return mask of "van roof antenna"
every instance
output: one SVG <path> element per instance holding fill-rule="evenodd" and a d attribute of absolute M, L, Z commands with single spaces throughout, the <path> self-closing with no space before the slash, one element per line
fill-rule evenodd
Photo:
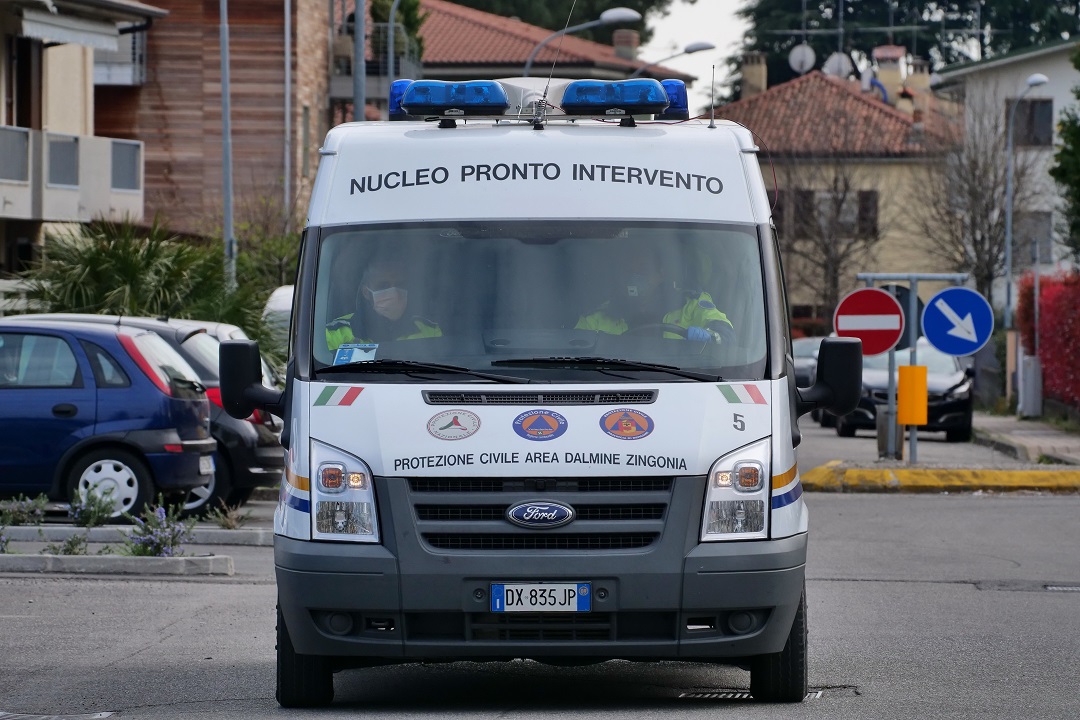
<path fill-rule="evenodd" d="M 708 128 L 712 129 L 716 129 L 715 120 L 715 63 L 712 66 L 712 71 L 710 95 L 710 123 Z"/>
<path fill-rule="evenodd" d="M 533 116 L 531 121 L 533 125 L 533 130 L 542 130 L 548 104 L 546 99 L 548 94 L 555 67 L 557 63 L 561 49 L 562 42 L 565 36 L 576 5 L 577 0 L 574 0 L 571 7 L 562 33 L 560 37 L 556 52 L 544 90 L 542 98 L 536 102 Z"/>

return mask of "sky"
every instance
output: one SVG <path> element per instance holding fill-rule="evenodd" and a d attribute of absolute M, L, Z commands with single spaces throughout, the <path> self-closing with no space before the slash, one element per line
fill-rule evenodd
<path fill-rule="evenodd" d="M 659 60 L 677 53 L 690 42 L 711 42 L 717 49 L 686 55 L 663 62 L 666 66 L 698 77 L 688 90 L 690 110 L 701 109 L 709 104 L 712 72 L 715 64 L 717 84 L 727 79 L 727 69 L 724 59 L 735 51 L 740 44 L 747 25 L 734 15 L 744 0 L 698 0 L 693 5 L 680 0 L 674 0 L 666 17 L 652 22 L 654 34 L 650 43 L 639 48 L 638 58 L 648 62 Z"/>

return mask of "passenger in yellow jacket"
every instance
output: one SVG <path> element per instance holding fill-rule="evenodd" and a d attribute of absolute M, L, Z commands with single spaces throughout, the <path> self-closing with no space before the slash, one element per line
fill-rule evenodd
<path fill-rule="evenodd" d="M 437 323 L 417 315 L 407 315 L 408 295 L 403 268 L 400 263 L 377 260 L 368 267 L 361 279 L 357 300 L 357 311 L 339 317 L 327 324 L 325 330 L 328 349 L 333 350 L 346 343 L 376 343 L 394 340 L 416 339 L 441 336 L 442 332 Z"/>
<path fill-rule="evenodd" d="M 645 252 L 633 252 L 625 259 L 626 267 L 624 282 L 615 296 L 591 313 L 581 316 L 574 328 L 613 334 L 623 334 L 642 327 L 664 324 L 676 325 L 686 330 L 685 339 L 709 342 L 734 342 L 735 336 L 733 325 L 724 313 L 718 309 L 707 292 L 678 290 L 661 276 L 657 263 Z M 656 327 L 656 337 L 678 338 L 684 335 Z"/>

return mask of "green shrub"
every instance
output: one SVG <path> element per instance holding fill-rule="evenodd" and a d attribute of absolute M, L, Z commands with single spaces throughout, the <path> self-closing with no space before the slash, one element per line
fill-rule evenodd
<path fill-rule="evenodd" d="M 182 543 L 191 541 L 191 532 L 196 522 L 194 518 L 185 520 L 181 518 L 182 508 L 178 505 L 165 507 L 160 496 L 157 507 L 151 507 L 148 503 L 142 512 L 141 517 L 136 517 L 124 512 L 124 517 L 133 523 L 131 531 L 124 539 L 122 554 L 131 556 L 174 557 L 183 555 Z"/>
<path fill-rule="evenodd" d="M 44 519 L 48 498 L 43 494 L 31 499 L 20 494 L 16 499 L 0 502 L 0 526 L 41 525 Z"/>

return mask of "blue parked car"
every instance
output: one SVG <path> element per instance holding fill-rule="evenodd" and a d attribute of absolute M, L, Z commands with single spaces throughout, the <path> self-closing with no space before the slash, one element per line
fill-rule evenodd
<path fill-rule="evenodd" d="M 206 393 L 193 368 L 156 333 L 131 327 L 55 321 L 6 321 L 0 317 L 0 498 L 45 493 L 54 501 L 66 502 L 90 492 L 110 490 L 117 517 L 122 512 L 137 514 L 160 493 L 172 500 L 182 500 L 191 489 L 204 485 L 213 476 L 215 443 L 209 429 L 210 408 Z"/>

